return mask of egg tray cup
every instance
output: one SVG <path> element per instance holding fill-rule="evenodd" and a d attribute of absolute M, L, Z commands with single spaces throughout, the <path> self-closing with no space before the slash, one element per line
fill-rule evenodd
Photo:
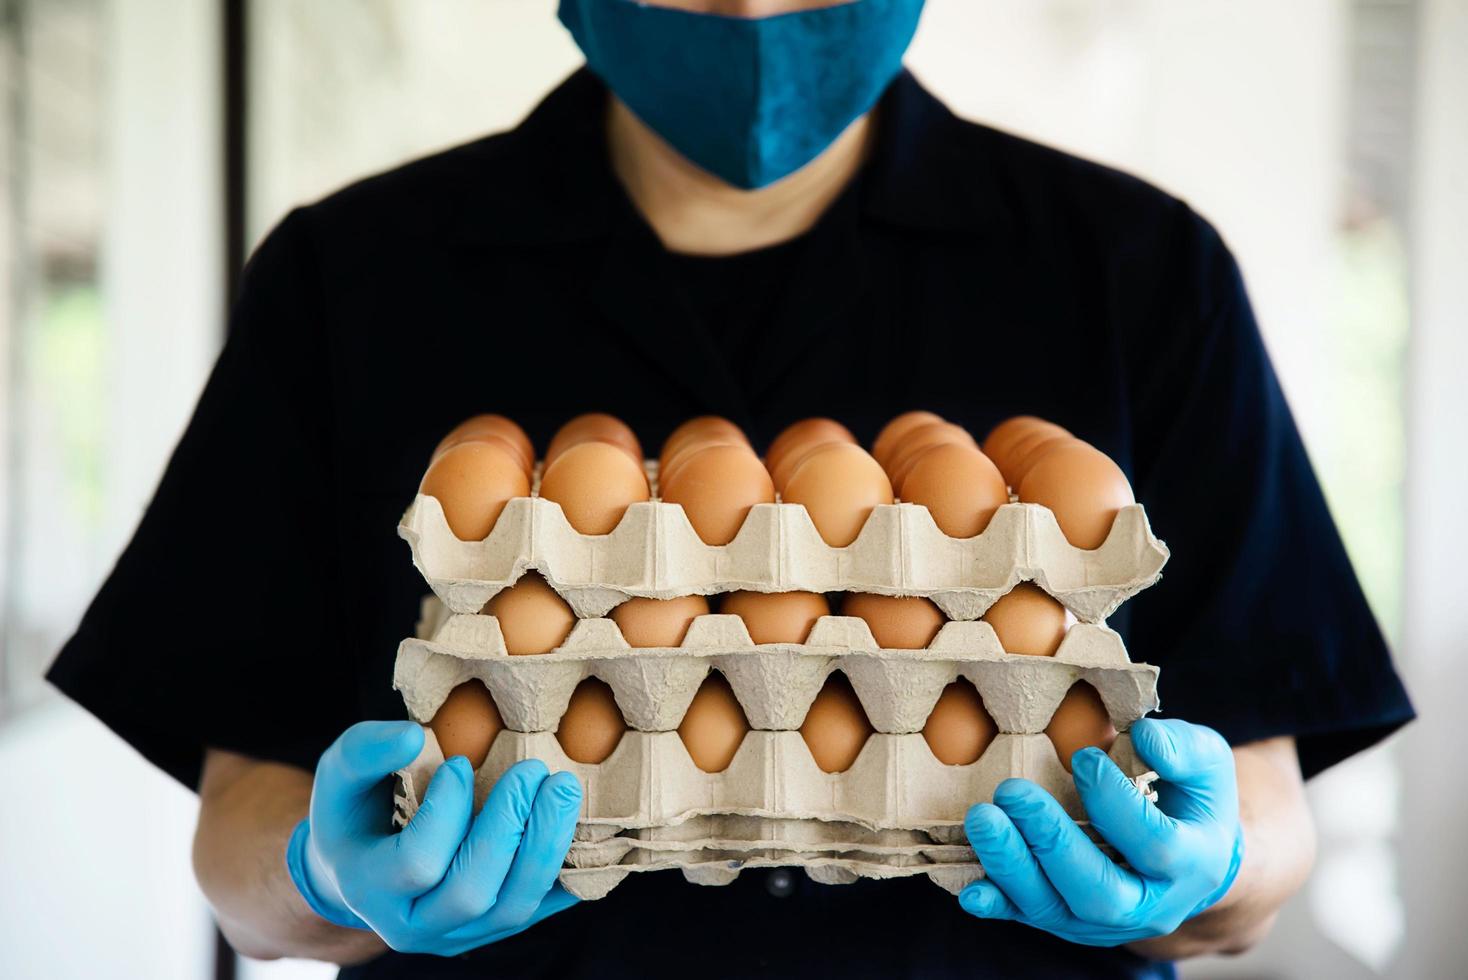
<path fill-rule="evenodd" d="M 989 800 L 997 783 L 1013 775 L 1027 776 L 1052 792 L 1071 816 L 1085 820 L 1071 781 L 1045 736 L 999 736 L 979 760 L 967 766 L 945 766 L 932 757 L 921 735 L 872 735 L 850 770 L 826 774 L 816 767 L 798 732 L 750 732 L 724 773 L 698 771 L 675 733 L 627 733 L 611 756 L 598 766 L 569 761 L 549 733 L 525 734 L 504 730 L 476 774 L 475 805 L 480 806 L 499 775 L 523 758 L 540 758 L 553 771 L 575 771 L 585 788 L 583 815 L 560 878 L 566 888 L 585 900 L 602 897 L 632 872 L 677 869 L 694 884 L 728 884 L 746 867 L 801 867 L 816 881 L 832 883 L 923 874 L 954 893 L 983 874 L 966 841 L 961 819 L 973 803 Z M 400 773 L 394 820 L 403 826 L 416 811 L 419 793 L 443 759 L 431 730 L 418 760 Z M 1123 734 L 1109 753 L 1149 796 L 1155 774 L 1144 770 Z M 613 817 L 624 809 L 638 812 L 633 819 Z M 647 785 L 633 786 L 639 775 L 647 778 Z"/>
<path fill-rule="evenodd" d="M 1051 510 L 1036 504 L 1010 503 L 999 508 L 982 534 L 965 540 L 942 534 L 925 506 L 903 503 L 875 507 L 854 543 L 837 549 L 821 539 L 803 504 L 755 504 L 735 538 L 727 545 L 712 547 L 698 538 L 681 505 L 654 501 L 633 503 L 609 535 L 583 535 L 571 527 L 558 503 L 537 497 L 510 499 L 485 540 L 462 542 L 450 531 L 438 499 L 418 494 L 400 521 L 398 532 L 410 545 L 413 561 L 437 595 L 453 612 L 472 613 L 530 569 L 537 569 L 582 619 L 602 616 L 630 596 L 665 598 L 739 590 L 836 592 L 840 591 L 928 596 L 953 620 L 973 620 L 1018 583 L 1032 580 L 1085 622 L 1101 622 L 1126 600 L 1157 581 L 1170 552 L 1153 534 L 1140 504 L 1120 509 L 1107 540 L 1095 550 L 1078 549 L 1065 539 Z"/>
<path fill-rule="evenodd" d="M 871 830 L 920 830 L 941 843 L 962 843 L 962 819 L 972 804 L 990 800 L 997 785 L 1009 777 L 1026 777 L 1051 792 L 1073 818 L 1085 818 L 1073 783 L 1047 735 L 998 734 L 975 763 L 950 766 L 936 760 L 922 734 L 871 734 L 849 770 L 830 774 L 819 769 L 799 731 L 748 731 L 727 769 L 713 774 L 697 768 L 677 732 L 626 732 L 608 758 L 593 766 L 568 759 L 553 732 L 521 733 L 506 729 L 498 734 L 486 759 L 476 772 L 475 806 L 482 805 L 495 781 L 516 762 L 539 758 L 550 770 L 575 772 L 584 790 L 578 837 L 591 842 L 634 829 L 665 827 L 714 814 L 855 824 Z M 430 729 L 419 757 L 398 774 L 397 812 L 400 823 L 412 818 L 424 789 L 444 758 Z M 1135 755 L 1128 736 L 1120 734 L 1107 754 L 1144 790 L 1155 777 Z"/>
<path fill-rule="evenodd" d="M 961 676 L 973 683 L 1001 733 L 1042 733 L 1066 692 L 1079 680 L 1095 687 L 1118 731 L 1158 707 L 1156 666 L 1129 662 L 1121 637 L 1107 627 L 1080 623 L 1071 627 L 1053 657 L 1004 653 L 991 626 L 983 622 L 948 622 L 926 650 L 879 649 L 864 620 L 830 615 L 817 620 L 804 644 L 754 644 L 739 616 L 711 614 L 695 618 L 677 648 L 630 648 L 612 619 L 579 620 L 564 644 L 550 654 L 507 656 L 495 616 L 441 613 L 443 608 L 429 599 L 420 631 L 432 639 L 407 639 L 400 644 L 393 679 L 413 719 L 426 724 L 457 685 L 476 678 L 489 688 L 507 728 L 520 732 L 554 732 L 577 685 L 590 676 L 608 683 L 630 728 L 645 732 L 674 731 L 710 670 L 726 677 L 753 730 L 796 731 L 831 672 L 845 673 L 876 732 L 896 735 L 920 732 L 944 688 Z"/>

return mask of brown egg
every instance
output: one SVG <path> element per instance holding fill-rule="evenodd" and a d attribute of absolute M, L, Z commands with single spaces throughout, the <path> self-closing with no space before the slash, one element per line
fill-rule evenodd
<path fill-rule="evenodd" d="M 823 447 L 834 444 L 841 444 L 838 439 L 798 445 L 785 453 L 777 466 L 770 468 L 771 482 L 778 493 L 783 493 L 792 475 L 804 460 Z"/>
<path fill-rule="evenodd" d="M 741 446 L 753 452 L 752 446 L 742 430 L 728 419 L 717 416 L 701 416 L 682 423 L 664 442 L 659 459 L 659 480 L 665 485 L 670 476 L 689 455 L 709 446 Z"/>
<path fill-rule="evenodd" d="M 935 445 L 954 444 L 977 448 L 977 444 L 970 433 L 961 427 L 950 423 L 942 422 L 917 426 L 910 431 L 889 458 L 889 463 L 886 470 L 894 487 L 901 486 L 907 474 L 922 454 Z"/>
<path fill-rule="evenodd" d="M 1061 436 L 1070 436 L 1069 432 L 1059 426 L 1035 416 L 1023 415 L 1013 417 L 1001 423 L 992 430 L 982 444 L 982 450 L 1003 473 L 1010 468 L 1013 450 L 1019 442 L 1037 433 L 1044 432 Z"/>
<path fill-rule="evenodd" d="M 634 648 L 657 647 L 677 647 L 681 644 L 692 621 L 698 616 L 707 614 L 711 611 L 707 598 L 699 594 L 682 597 L 663 599 L 636 597 L 628 599 L 611 611 L 610 617 L 618 626 L 628 644 Z"/>
<path fill-rule="evenodd" d="M 876 437 L 871 450 L 873 457 L 885 466 L 891 455 L 899 446 L 907 434 L 919 426 L 934 423 L 941 423 L 945 421 L 941 416 L 929 411 L 910 411 L 897 416 L 887 423 Z"/>
<path fill-rule="evenodd" d="M 439 499 L 450 531 L 461 541 L 481 541 L 490 533 L 505 505 L 512 498 L 529 496 L 530 484 L 520 465 L 509 452 L 497 445 L 485 442 L 465 442 L 447 449 L 431 463 L 420 486 L 419 493 Z"/>
<path fill-rule="evenodd" d="M 546 452 L 545 463 L 547 468 L 566 451 L 576 445 L 588 442 L 600 442 L 616 446 L 626 453 L 641 469 L 643 462 L 642 448 L 633 431 L 619 419 L 606 413 L 589 413 L 575 417 L 563 425 L 555 434 Z"/>
<path fill-rule="evenodd" d="M 525 573 L 513 586 L 499 592 L 484 605 L 482 612 L 497 618 L 509 655 L 534 655 L 548 653 L 563 644 L 577 621 L 569 604 L 535 571 Z"/>
<path fill-rule="evenodd" d="M 749 445 L 748 439 L 740 428 L 728 419 L 717 416 L 700 416 L 686 421 L 677 427 L 664 442 L 660 454 L 660 468 L 665 469 L 674 454 L 685 445 L 696 442 L 711 442 Z"/>
<path fill-rule="evenodd" d="M 753 451 L 745 443 L 737 441 L 729 437 L 711 436 L 706 438 L 685 439 L 660 465 L 658 474 L 660 493 L 676 481 L 676 475 L 689 458 L 708 448 L 715 447 L 729 447 L 743 449 L 753 455 Z"/>
<path fill-rule="evenodd" d="M 661 500 L 668 487 L 677 486 L 678 480 L 678 472 L 691 457 L 698 455 L 703 450 L 718 446 L 726 446 L 732 449 L 744 449 L 753 456 L 756 452 L 741 443 L 730 442 L 726 440 L 712 439 L 707 442 L 687 442 L 668 458 L 668 465 L 658 468 L 658 499 Z M 770 474 L 766 471 L 766 478 Z"/>
<path fill-rule="evenodd" d="M 944 765 L 967 765 L 977 761 L 997 735 L 997 725 L 987 711 L 977 690 L 969 680 L 960 678 L 947 686 L 942 692 L 923 729 L 923 735 L 935 757 Z"/>
<path fill-rule="evenodd" d="M 453 446 L 467 441 L 485 441 L 501 443 L 511 448 L 512 454 L 521 464 L 528 476 L 532 472 L 535 457 L 533 443 L 519 425 L 504 416 L 495 414 L 482 414 L 474 416 L 455 427 L 440 443 L 433 453 L 434 458 Z"/>
<path fill-rule="evenodd" d="M 1053 656 L 1064 638 L 1067 628 L 1065 607 L 1034 583 L 1020 583 L 994 603 L 981 618 L 993 627 L 1002 648 L 1009 653 L 1039 656 Z"/>
<path fill-rule="evenodd" d="M 662 488 L 662 501 L 681 505 L 699 538 L 709 545 L 725 545 L 734 539 L 754 504 L 775 502 L 775 495 L 770 476 L 756 455 L 746 447 L 730 445 L 715 445 L 702 448 L 685 457 Z"/>
<path fill-rule="evenodd" d="M 880 465 L 858 445 L 834 443 L 822 447 L 808 455 L 791 477 L 782 495 L 784 502 L 804 505 L 821 537 L 832 547 L 845 547 L 857 539 L 874 507 L 893 503 L 891 486 Z"/>
<path fill-rule="evenodd" d="M 813 447 L 830 443 L 843 443 L 856 444 L 856 439 L 845 426 L 830 418 L 808 418 L 788 426 L 772 442 L 765 453 L 765 463 L 774 478 L 782 461 L 790 454 L 799 455 Z"/>
<path fill-rule="evenodd" d="M 1025 476 L 1042 458 L 1055 449 L 1067 445 L 1080 443 L 1073 437 L 1046 431 L 1033 431 L 1018 441 L 1010 453 L 1007 468 L 1001 470 L 1010 486 L 1017 492 Z"/>
<path fill-rule="evenodd" d="M 738 591 L 725 594 L 720 611 L 725 614 L 736 615 L 742 619 L 755 644 L 787 643 L 797 644 L 804 643 L 817 619 L 830 613 L 829 604 L 824 594 L 807 592 L 762 593 L 750 591 Z"/>
<path fill-rule="evenodd" d="M 649 488 L 642 467 L 620 448 L 601 442 L 592 441 L 578 444 L 564 451 L 543 473 L 539 491 L 540 497 L 560 503 L 571 527 L 584 534 L 597 535 L 609 533 L 617 526 L 630 504 L 649 500 Z"/>
<path fill-rule="evenodd" d="M 1055 747 L 1060 761 L 1067 771 L 1071 771 L 1071 759 L 1075 752 L 1087 746 L 1097 746 L 1108 752 L 1117 736 L 1104 703 L 1095 689 L 1089 683 L 1077 682 L 1066 694 L 1054 713 L 1045 731 Z"/>
<path fill-rule="evenodd" d="M 874 730 L 854 690 L 843 672 L 832 673 L 810 706 L 800 731 L 818 767 L 828 773 L 843 772 L 853 765 L 866 742 Z"/>
<path fill-rule="evenodd" d="M 942 444 L 928 449 L 914 461 L 903 482 L 900 497 L 905 501 L 926 506 L 939 529 L 948 536 L 964 539 L 974 537 L 986 528 L 998 508 L 1008 502 L 1008 490 L 1004 479 L 991 461 L 979 449 L 957 444 Z"/>
<path fill-rule="evenodd" d="M 532 480 L 534 465 L 533 458 L 527 462 L 519 447 L 507 437 L 492 433 L 482 433 L 471 439 L 459 439 L 443 451 L 470 442 L 482 443 L 492 445 L 509 455 L 518 465 L 528 480 Z"/>
<path fill-rule="evenodd" d="M 485 761 L 495 738 L 504 726 L 500 713 L 489 691 L 479 680 L 471 680 L 460 684 L 452 690 L 429 723 L 445 759 L 458 755 L 465 756 L 476 771 Z"/>
<path fill-rule="evenodd" d="M 567 709 L 559 721 L 556 736 L 565 754 L 574 761 L 586 764 L 596 764 L 605 760 L 616 748 L 627 728 L 625 720 L 615 701 L 612 689 L 604 682 L 592 676 L 581 682 L 572 693 Z"/>
<path fill-rule="evenodd" d="M 1088 550 L 1098 548 L 1107 539 L 1119 509 L 1135 503 L 1131 487 L 1122 470 L 1106 455 L 1088 444 L 1076 441 L 1049 450 L 1025 475 L 1019 490 L 1020 501 L 1044 505 L 1052 511 L 1066 539 L 1076 547 Z"/>
<path fill-rule="evenodd" d="M 720 772 L 728 768 L 750 727 L 745 714 L 725 677 L 716 671 L 710 673 L 698 689 L 677 731 L 696 766 L 705 772 Z"/>
<path fill-rule="evenodd" d="M 859 617 L 868 624 L 877 643 L 882 649 L 924 649 L 930 644 L 947 620 L 941 610 L 929 599 L 922 597 L 898 597 L 875 594 L 849 593 L 843 601 L 842 615 Z"/>

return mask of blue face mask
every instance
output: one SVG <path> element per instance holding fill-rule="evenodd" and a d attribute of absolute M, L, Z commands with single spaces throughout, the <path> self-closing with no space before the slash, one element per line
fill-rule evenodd
<path fill-rule="evenodd" d="M 634 114 L 690 161 L 736 186 L 750 190 L 775 182 L 804 166 L 826 149 L 853 121 L 871 109 L 896 74 L 916 28 L 924 0 L 855 0 L 841 5 L 754 19 L 726 17 L 643 5 L 633 0 L 560 0 L 559 15 L 587 59 L 588 66 Z"/>

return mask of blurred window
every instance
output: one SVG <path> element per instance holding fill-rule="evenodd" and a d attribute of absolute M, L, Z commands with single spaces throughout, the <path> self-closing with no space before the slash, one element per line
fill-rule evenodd
<path fill-rule="evenodd" d="M 248 234 L 253 246 L 292 204 L 312 200 L 346 183 L 429 152 L 513 126 L 557 82 L 582 62 L 579 52 L 556 20 L 555 0 L 313 0 L 250 0 L 248 5 L 249 45 Z"/>
<path fill-rule="evenodd" d="M 0 363 L 4 363 L 3 492 L 3 622 L 0 714 L 8 715 L 42 696 L 41 672 L 74 625 L 111 555 L 103 551 L 100 530 L 105 493 L 102 436 L 107 341 L 99 289 L 99 258 L 103 229 L 103 3 L 99 0 L 0 0 L 0 82 L 5 93 L 0 130 L 0 231 L 0 257 Z"/>

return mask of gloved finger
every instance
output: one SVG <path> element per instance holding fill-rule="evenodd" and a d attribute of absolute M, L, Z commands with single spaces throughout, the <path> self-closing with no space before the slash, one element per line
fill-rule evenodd
<path fill-rule="evenodd" d="M 438 886 L 416 900 L 410 914 L 416 926 L 429 931 L 446 933 L 479 919 L 493 907 L 519 847 L 539 789 L 549 772 L 541 760 L 525 760 L 514 765 L 498 779 L 459 847 L 449 871 Z"/>
<path fill-rule="evenodd" d="M 543 900 L 529 924 L 533 924 L 550 915 L 570 907 L 580 902 L 580 899 L 570 893 L 557 881 Z"/>
<path fill-rule="evenodd" d="M 1164 783 L 1158 787 L 1159 803 L 1168 814 L 1183 820 L 1206 818 L 1237 812 L 1237 787 L 1232 750 L 1224 738 L 1212 729 L 1175 719 L 1149 719 L 1138 720 L 1130 730 L 1131 741 L 1140 758 L 1159 774 Z"/>
<path fill-rule="evenodd" d="M 964 888 L 958 896 L 960 906 L 971 915 L 983 918 L 1017 921 L 1022 921 L 1023 917 L 1020 911 L 991 880 L 981 879 Z"/>
<path fill-rule="evenodd" d="M 580 900 L 566 891 L 558 881 L 526 922 L 505 927 L 491 923 L 488 916 L 446 934 L 444 940 L 454 952 L 462 952 L 512 936 L 556 913 L 577 904 Z"/>
<path fill-rule="evenodd" d="M 1008 778 L 995 790 L 994 802 L 1012 821 L 1042 869 L 1045 876 L 1071 912 L 1081 921 L 1120 927 L 1127 923 L 1144 898 L 1144 885 L 1138 878 L 1105 855 L 1050 794 L 1029 780 Z"/>
<path fill-rule="evenodd" d="M 1179 843 L 1177 823 L 1144 796 L 1114 762 L 1101 749 L 1089 747 L 1075 753 L 1071 761 L 1074 782 L 1091 823 L 1106 841 L 1118 850 L 1125 860 L 1141 874 L 1170 880 L 1176 874 Z"/>
<path fill-rule="evenodd" d="M 311 816 L 313 832 L 322 840 L 345 836 L 365 838 L 386 836 L 390 831 L 391 795 L 383 791 L 383 782 L 396 771 L 409 765 L 420 753 L 424 740 L 423 728 L 412 722 L 369 721 L 357 723 L 346 730 L 322 756 L 318 764 L 312 793 Z"/>
<path fill-rule="evenodd" d="M 582 789 L 574 773 L 562 771 L 549 776 L 540 786 L 520 846 L 497 899 L 493 917 L 503 926 L 511 927 L 528 923 L 539 905 L 555 884 L 573 837 L 582 798 Z"/>
<path fill-rule="evenodd" d="M 1068 907 L 1048 880 L 1026 842 L 1005 812 L 992 804 L 979 804 L 969 810 L 965 823 L 966 834 L 989 880 L 1018 908 L 1020 919 L 1039 928 L 1056 929 L 1070 916 Z"/>
<path fill-rule="evenodd" d="M 377 868 L 381 887 L 400 896 L 417 896 L 429 891 L 441 881 L 451 865 L 469 827 L 473 803 L 473 771 L 464 756 L 452 756 L 435 772 L 417 812 L 401 832 L 381 841 L 382 856 Z"/>

